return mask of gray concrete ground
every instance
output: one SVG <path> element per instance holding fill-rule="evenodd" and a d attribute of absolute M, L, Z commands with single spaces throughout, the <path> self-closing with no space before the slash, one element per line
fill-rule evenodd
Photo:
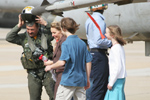
<path fill-rule="evenodd" d="M 12 44 L 9 43 L 3 40 L 5 37 L 7 32 L 11 30 L 9 29 L 0 28 L 0 100 L 29 100 L 29 97 L 27 83 L 27 77 L 26 70 L 24 70 L 20 62 L 20 58 L 22 50 L 23 49 L 19 46 Z M 124 47 L 126 52 L 126 66 L 128 77 L 127 75 L 125 87 L 126 99 L 129 100 L 149 100 L 150 96 L 150 90 L 149 92 L 150 86 L 150 57 L 145 57 L 145 46 L 144 42 L 135 42 L 132 44 L 128 44 Z M 48 100 L 48 96 L 46 94 L 44 89 L 43 88 L 42 100 Z"/>

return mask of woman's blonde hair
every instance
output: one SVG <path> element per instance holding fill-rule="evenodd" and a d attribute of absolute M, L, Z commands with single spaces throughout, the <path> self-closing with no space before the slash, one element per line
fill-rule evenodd
<path fill-rule="evenodd" d="M 77 30 L 79 29 L 79 24 L 76 23 L 72 18 L 66 17 L 67 18 L 63 18 L 61 21 L 61 28 L 64 29 L 68 30 L 70 33 L 74 34 L 76 31 Z"/>
<path fill-rule="evenodd" d="M 61 31 L 61 26 L 60 22 L 52 22 L 51 24 L 51 28 L 55 28 L 60 31 Z"/>
<path fill-rule="evenodd" d="M 107 27 L 110 31 L 110 35 L 111 35 L 115 36 L 113 37 L 119 44 L 124 45 L 126 44 L 126 41 L 123 39 L 120 27 L 116 25 L 111 25 Z"/>

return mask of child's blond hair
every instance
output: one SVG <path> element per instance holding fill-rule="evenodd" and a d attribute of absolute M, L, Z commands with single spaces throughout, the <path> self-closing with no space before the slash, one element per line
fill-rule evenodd
<path fill-rule="evenodd" d="M 111 25 L 107 27 L 110 31 L 110 35 L 113 36 L 113 37 L 119 44 L 124 45 L 126 44 L 126 41 L 123 39 L 120 27 L 116 25 Z"/>

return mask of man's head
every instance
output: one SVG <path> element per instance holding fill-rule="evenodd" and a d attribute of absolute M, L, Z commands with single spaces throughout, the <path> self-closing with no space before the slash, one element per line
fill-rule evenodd
<path fill-rule="evenodd" d="M 102 14 L 104 13 L 104 10 L 97 10 L 94 12 L 98 12 Z"/>
<path fill-rule="evenodd" d="M 39 27 L 37 23 L 33 22 L 29 22 L 31 23 L 26 23 L 26 27 L 27 33 L 28 33 L 30 37 L 34 37 L 37 36 L 38 30 L 39 32 Z"/>
<path fill-rule="evenodd" d="M 90 6 L 90 10 L 94 12 L 98 12 L 102 14 L 103 14 L 104 10 L 108 8 L 108 5 L 107 4 L 104 4 L 100 5 Z"/>

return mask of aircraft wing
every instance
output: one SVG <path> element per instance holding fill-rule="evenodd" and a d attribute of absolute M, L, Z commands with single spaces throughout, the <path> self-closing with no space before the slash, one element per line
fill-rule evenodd
<path fill-rule="evenodd" d="M 120 4 L 126 3 L 130 3 L 133 1 L 131 0 L 62 0 L 64 1 L 60 0 L 55 0 L 55 1 L 52 5 L 52 3 L 48 5 L 44 5 L 39 7 L 34 8 L 32 12 L 33 14 L 38 15 L 43 14 L 41 13 L 45 12 L 45 10 L 52 13 L 53 14 L 59 15 L 59 14 L 61 15 L 63 11 L 66 11 L 76 9 L 87 7 L 101 4 L 112 3 L 122 3 Z M 47 2 L 47 0 L 44 0 L 44 2 Z"/>
<path fill-rule="evenodd" d="M 132 3 L 135 2 L 133 3 L 142 2 L 147 2 L 147 0 L 53 0 L 54 2 L 49 4 L 38 7 L 34 7 L 36 8 L 31 12 L 35 15 L 39 15 L 46 11 L 50 12 L 55 15 L 59 15 L 61 16 L 63 12 L 63 11 L 67 11 L 71 10 L 76 9 L 87 7 L 97 5 L 109 3 L 114 3 L 120 5 Z M 42 1 L 45 2 L 47 2 L 47 0 Z"/>
<path fill-rule="evenodd" d="M 49 12 L 52 12 L 54 14 L 58 14 L 56 15 L 60 14 L 60 16 L 62 12 L 65 11 L 76 9 L 87 7 L 101 4 L 112 3 L 116 4 L 121 5 L 132 3 L 145 2 L 147 2 L 147 0 L 68 0 L 60 1 L 58 0 L 59 2 L 56 1 L 53 5 L 49 5 L 45 7 L 45 10 Z M 41 12 L 43 12 L 42 10 Z"/>
<path fill-rule="evenodd" d="M 132 1 L 130 0 L 67 0 L 63 1 L 57 2 L 52 5 L 47 6 L 45 9 L 46 11 L 53 12 L 61 12 L 70 10 L 82 8 L 92 6 L 101 4 L 106 3 L 112 3 L 122 1 Z"/>

